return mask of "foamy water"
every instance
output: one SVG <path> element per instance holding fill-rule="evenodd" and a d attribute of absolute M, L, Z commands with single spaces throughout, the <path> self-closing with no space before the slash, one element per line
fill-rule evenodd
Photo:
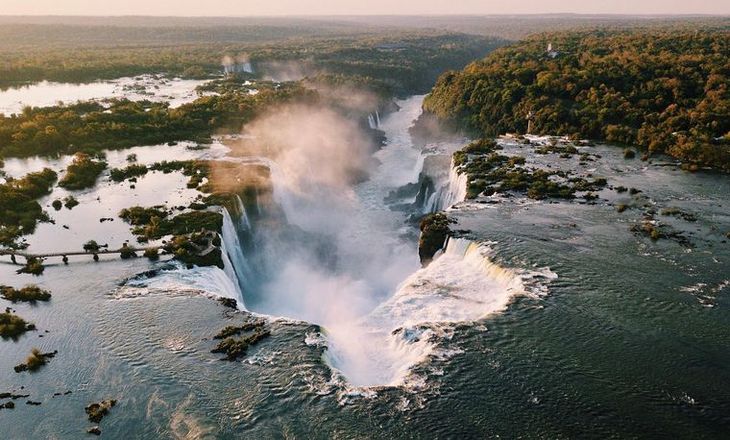
<path fill-rule="evenodd" d="M 462 239 L 452 239 L 445 250 L 428 268 L 420 269 L 415 237 L 403 237 L 407 213 L 392 210 L 384 200 L 391 191 L 409 183 L 416 183 L 427 154 L 448 154 L 462 144 L 442 145 L 424 152 L 413 146 L 408 129 L 420 113 L 422 97 L 415 97 L 399 103 L 401 110 L 382 119 L 379 126 L 387 135 L 387 144 L 374 155 L 380 165 L 372 171 L 368 180 L 352 188 L 333 188 L 315 185 L 299 185 L 293 189 L 283 182 L 293 179 L 287 172 L 297 172 L 272 163 L 275 199 L 283 209 L 289 222 L 317 235 L 315 241 L 290 240 L 281 244 L 286 252 L 270 256 L 269 266 L 274 269 L 273 277 L 261 287 L 261 298 L 251 305 L 252 311 L 314 323 L 323 326 L 327 342 L 326 361 L 354 387 L 403 386 L 409 379 L 411 368 L 432 356 L 443 333 L 438 327 L 443 324 L 477 320 L 505 308 L 513 296 L 525 292 L 519 274 L 489 261 L 488 247 Z M 434 208 L 447 207 L 465 199 L 466 177 L 453 170 L 443 170 L 444 178 L 432 201 Z M 308 251 L 321 244 L 332 247 L 336 260 L 333 266 L 326 266 Z M 276 240 L 274 231 L 259 231 L 264 241 Z"/>
<path fill-rule="evenodd" d="M 432 355 L 441 336 L 438 325 L 443 324 L 478 320 L 505 308 L 513 296 L 526 292 L 519 274 L 514 271 L 500 267 L 489 260 L 488 247 L 463 239 L 451 239 L 444 252 L 427 267 L 419 270 L 406 279 L 391 297 L 366 316 L 351 324 L 344 323 L 334 329 L 327 327 L 332 346 L 327 358 L 356 386 L 397 386 L 405 383 L 412 367 Z"/>

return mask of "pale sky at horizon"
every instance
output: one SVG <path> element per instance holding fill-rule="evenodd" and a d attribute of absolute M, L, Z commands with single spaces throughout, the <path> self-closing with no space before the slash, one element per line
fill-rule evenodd
<path fill-rule="evenodd" d="M 389 15 L 466 14 L 515 14 L 562 13 L 609 14 L 730 14 L 730 0 L 618 0 L 612 1 L 576 0 L 371 0 L 201 0 L 0 0 L 0 15 L 98 15 L 217 16 L 348 15 Z"/>

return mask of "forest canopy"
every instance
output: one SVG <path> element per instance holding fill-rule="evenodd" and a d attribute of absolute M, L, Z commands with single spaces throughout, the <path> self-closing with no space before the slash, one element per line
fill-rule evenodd
<path fill-rule="evenodd" d="M 510 132 L 525 133 L 528 125 L 527 115 L 533 113 L 534 134 L 570 135 L 640 146 L 650 153 L 666 153 L 688 164 L 730 170 L 730 32 L 726 29 L 702 31 L 674 30 L 638 30 L 548 33 L 539 35 L 494 52 L 481 61 L 470 64 L 462 71 L 443 74 L 424 104 L 424 108 L 442 119 L 484 136 L 493 136 Z"/>
<path fill-rule="evenodd" d="M 203 79 L 221 75 L 223 58 L 245 59 L 253 64 L 255 76 L 287 80 L 323 74 L 340 74 L 373 77 L 388 82 L 398 94 L 426 93 L 443 71 L 464 66 L 473 59 L 483 57 L 492 50 L 505 44 L 504 40 L 479 36 L 440 32 L 419 32 L 393 32 L 377 35 L 360 35 L 332 38 L 311 37 L 282 41 L 212 42 L 183 43 L 173 46 L 136 45 L 126 46 L 123 39 L 118 46 L 108 47 L 79 46 L 50 48 L 45 44 L 22 49 L 0 46 L 0 87 L 10 87 L 45 80 L 61 82 L 83 82 L 153 73 Z"/>

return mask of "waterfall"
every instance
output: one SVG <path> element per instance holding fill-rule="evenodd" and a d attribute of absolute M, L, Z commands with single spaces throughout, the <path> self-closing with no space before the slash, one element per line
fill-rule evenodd
<path fill-rule="evenodd" d="M 447 209 L 455 204 L 465 200 L 467 191 L 468 177 L 466 173 L 459 170 L 455 165 L 452 160 L 448 183 L 448 187 L 445 198 L 442 205 L 442 209 Z"/>
<path fill-rule="evenodd" d="M 513 297 L 527 292 L 521 272 L 501 266 L 491 260 L 492 251 L 488 244 L 452 237 L 429 266 L 416 271 L 400 284 L 395 294 L 360 320 L 342 323 L 342 329 L 328 329 L 328 336 L 332 341 L 325 355 L 333 367 L 348 374 L 348 378 L 355 386 L 384 385 L 395 386 L 408 384 L 411 379 L 411 367 L 438 353 L 437 341 L 443 337 L 450 323 L 475 321 L 505 309 Z"/>
<path fill-rule="evenodd" d="M 245 207 L 240 196 L 236 195 L 236 199 L 237 207 L 240 213 L 240 219 L 239 223 L 242 231 L 251 231 L 251 224 Z"/>
<path fill-rule="evenodd" d="M 223 64 L 224 73 L 227 75 L 238 73 L 254 73 L 254 69 L 251 62 L 227 62 Z"/>
<path fill-rule="evenodd" d="M 224 260 L 224 270 L 238 288 L 239 297 L 238 300 L 243 306 L 243 299 L 242 290 L 249 286 L 249 281 L 251 277 L 251 269 L 243 253 L 243 249 L 240 242 L 237 229 L 235 227 L 232 219 L 228 210 L 224 208 L 222 212 L 224 218 L 223 223 L 221 248 Z"/>
<path fill-rule="evenodd" d="M 375 117 L 371 112 L 368 116 L 368 119 L 369 127 L 374 130 L 378 128 L 379 122 L 377 122 Z"/>
<path fill-rule="evenodd" d="M 460 172 L 454 163 L 452 158 L 449 174 L 447 179 L 442 179 L 438 187 L 428 198 L 423 208 L 423 213 L 430 213 L 449 209 L 454 205 L 465 200 L 467 191 L 468 177 L 465 172 Z"/>
<path fill-rule="evenodd" d="M 378 127 L 379 128 L 381 124 L 379 112 L 377 109 L 375 113 L 376 121 L 376 127 Z"/>
<path fill-rule="evenodd" d="M 256 187 L 256 204 L 257 214 L 260 215 L 262 214 L 262 211 L 260 199 L 261 199 L 258 187 Z"/>

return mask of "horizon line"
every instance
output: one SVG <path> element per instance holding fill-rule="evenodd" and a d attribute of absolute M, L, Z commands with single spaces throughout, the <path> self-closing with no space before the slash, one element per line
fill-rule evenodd
<path fill-rule="evenodd" d="M 404 14 L 381 13 L 365 14 L 349 13 L 337 14 L 275 14 L 231 15 L 180 15 L 134 14 L 89 15 L 83 14 L 4 14 L 0 13 L 0 17 L 35 17 L 72 18 L 310 18 L 357 17 L 491 17 L 524 16 L 530 17 L 545 16 L 568 16 L 591 17 L 599 16 L 620 17 L 730 17 L 730 12 L 726 13 L 639 13 L 633 14 L 625 13 L 595 12 L 591 13 L 585 12 L 542 12 L 524 13 L 516 12 L 514 13 L 426 13 Z"/>

